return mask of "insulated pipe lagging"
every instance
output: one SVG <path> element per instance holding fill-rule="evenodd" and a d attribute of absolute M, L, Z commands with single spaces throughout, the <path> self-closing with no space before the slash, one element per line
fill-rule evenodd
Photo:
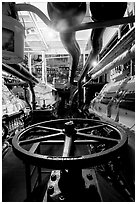
<path fill-rule="evenodd" d="M 77 67 L 79 62 L 80 54 L 80 48 L 76 40 L 75 33 L 74 31 L 69 32 L 69 28 L 79 24 L 81 23 L 85 15 L 86 11 L 86 2 L 62 2 L 48 2 L 47 7 L 49 16 L 52 22 L 60 33 L 60 38 L 64 47 L 67 51 L 72 57 L 72 64 L 70 68 L 71 72 L 70 79 L 70 84 L 73 84 Z"/>
<path fill-rule="evenodd" d="M 72 84 L 75 77 L 75 72 L 79 62 L 80 52 L 80 48 L 77 42 L 75 37 L 75 33 L 74 32 L 72 33 L 60 33 L 60 38 L 65 48 L 68 52 L 69 53 L 71 54 L 72 58 L 72 65 L 70 69 L 71 69 L 70 82 Z"/>

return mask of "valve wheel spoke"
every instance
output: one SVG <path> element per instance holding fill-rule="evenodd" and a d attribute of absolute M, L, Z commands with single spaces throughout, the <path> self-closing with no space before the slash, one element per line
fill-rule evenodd
<path fill-rule="evenodd" d="M 88 134 L 79 132 L 77 132 L 77 136 L 83 137 L 87 139 L 95 140 L 99 142 L 99 141 L 102 142 L 115 142 L 117 143 L 121 140 L 111 138 L 103 137 L 104 136 L 92 135 Z"/>
<path fill-rule="evenodd" d="M 105 124 L 100 124 L 92 126 L 88 127 L 82 128 L 77 129 L 77 131 L 82 132 L 86 130 L 90 130 L 89 131 L 97 128 L 104 127 L 107 125 Z"/>
<path fill-rule="evenodd" d="M 47 136 L 42 136 L 35 138 L 30 139 L 26 140 L 28 139 L 24 140 L 21 140 L 19 143 L 19 145 L 23 145 L 28 144 L 39 142 L 47 141 L 48 139 L 52 139 L 58 137 L 58 136 L 62 136 L 64 134 L 62 133 L 54 133 L 56 134 L 47 135 L 49 136 L 45 135 Z"/>
<path fill-rule="evenodd" d="M 52 131 L 62 132 L 62 129 L 59 129 L 51 127 L 46 127 L 42 125 L 39 125 L 36 127 L 41 128 L 42 131 L 43 129 L 49 131 L 51 130 Z"/>

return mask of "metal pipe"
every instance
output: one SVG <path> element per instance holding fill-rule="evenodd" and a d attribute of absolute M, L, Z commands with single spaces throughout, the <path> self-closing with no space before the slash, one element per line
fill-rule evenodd
<path fill-rule="evenodd" d="M 107 54 L 107 55 L 104 56 L 95 67 L 88 72 L 88 74 L 92 74 L 95 73 L 101 69 L 109 63 L 111 62 L 117 57 L 128 49 L 132 46 L 135 39 L 135 28 L 133 27 L 128 33 L 121 38 L 118 42 Z"/>
<path fill-rule="evenodd" d="M 84 30 L 88 29 L 101 28 L 109 27 L 119 25 L 131 23 L 134 23 L 135 21 L 135 16 L 131 16 L 129 17 L 125 17 L 118 19 L 105 21 L 101 22 L 103 21 L 93 22 L 83 23 L 74 27 L 69 28 L 70 31 L 77 31 Z"/>
<path fill-rule="evenodd" d="M 15 8 L 17 12 L 18 11 L 25 11 L 32 12 L 36 14 L 43 20 L 45 24 L 53 29 L 54 29 L 52 25 L 52 23 L 42 11 L 36 7 L 30 4 L 16 4 Z"/>
<path fill-rule="evenodd" d="M 81 83 L 88 71 L 91 66 L 94 66 L 92 65 L 94 61 L 94 59 L 95 61 L 102 47 L 102 36 L 105 30 L 104 28 L 96 28 L 98 29 L 93 29 L 92 34 L 91 32 L 91 36 L 90 38 L 92 46 L 92 50 L 91 50 L 85 65 L 84 66 L 84 67 L 81 74 L 79 79 L 78 81 L 78 85 L 79 101 L 79 109 L 82 106 L 83 102 L 83 88 Z"/>
<path fill-rule="evenodd" d="M 24 75 L 17 71 L 12 67 L 6 64 L 2 63 L 2 69 L 7 72 L 21 79 L 21 80 L 29 82 L 30 80 L 30 79 L 24 76 Z"/>
<path fill-rule="evenodd" d="M 32 109 L 32 108 L 28 100 L 27 95 L 27 87 L 23 87 L 24 92 L 25 100 L 28 105 L 30 109 L 31 111 Z"/>
<path fill-rule="evenodd" d="M 24 68 L 21 64 L 15 65 L 14 65 L 16 68 L 13 67 L 4 63 L 1 64 L 4 66 L 3 68 L 6 72 L 11 73 L 19 78 L 23 78 L 23 81 L 28 81 L 32 83 L 38 83 L 39 81 L 34 76 L 30 74 L 28 70 Z"/>
<path fill-rule="evenodd" d="M 29 73 L 32 74 L 31 59 L 31 53 L 28 53 L 28 61 Z"/>
<path fill-rule="evenodd" d="M 69 157 L 70 155 L 71 150 L 72 146 L 72 137 L 66 135 L 65 137 L 65 141 L 63 151 L 63 155 L 61 156 L 65 157 Z"/>
<path fill-rule="evenodd" d="M 24 82 L 14 82 L 16 83 L 12 82 L 14 83 L 3 83 L 7 86 L 26 86 L 27 88 L 27 84 Z"/>
<path fill-rule="evenodd" d="M 34 90 L 33 85 L 32 83 L 29 83 L 30 88 L 32 95 L 32 110 L 35 110 L 36 108 L 36 99 Z"/>
<path fill-rule="evenodd" d="M 127 62 L 132 59 L 135 58 L 135 45 L 129 50 L 128 50 L 118 57 L 113 61 L 112 62 L 108 64 L 100 70 L 92 75 L 91 77 L 91 81 L 93 79 L 95 79 L 100 76 L 109 71 L 115 67 L 116 67 Z"/>
<path fill-rule="evenodd" d="M 46 52 L 42 51 L 42 82 L 45 83 L 46 82 L 45 79 L 45 53 Z"/>
<path fill-rule="evenodd" d="M 33 82 L 38 83 L 39 82 L 36 77 L 35 77 L 31 74 L 30 74 L 28 70 L 24 68 L 20 63 L 18 68 L 21 73 L 26 77 L 30 79 L 30 82 L 32 79 L 33 83 L 35 83 Z"/>
<path fill-rule="evenodd" d="M 69 27 L 69 31 L 76 31 L 89 29 L 98 28 L 108 27 L 118 25 L 126 24 L 130 23 L 134 23 L 135 21 L 135 16 L 129 16 L 131 17 L 126 17 L 114 20 L 110 20 L 102 22 L 98 21 L 99 22 L 93 22 L 83 23 L 79 25 L 71 27 Z M 16 6 L 15 7 L 17 11 L 27 11 L 35 13 L 41 18 L 46 25 L 55 30 L 55 28 L 52 23 L 42 11 L 36 7 L 32 5 L 28 4 L 16 4 Z M 56 31 L 58 31 L 57 29 Z"/>

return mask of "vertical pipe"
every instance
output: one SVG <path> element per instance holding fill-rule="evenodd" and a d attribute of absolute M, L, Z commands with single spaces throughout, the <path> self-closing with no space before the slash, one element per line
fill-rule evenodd
<path fill-rule="evenodd" d="M 31 106 L 29 102 L 31 100 L 27 98 L 27 87 L 23 86 L 25 87 L 23 87 L 25 100 L 31 110 Z"/>
<path fill-rule="evenodd" d="M 45 57 L 44 61 L 45 60 L 44 64 L 45 62 L 45 82 L 47 85 L 47 59 Z"/>
<path fill-rule="evenodd" d="M 32 105 L 32 110 L 35 110 L 36 108 L 36 101 L 34 89 L 34 84 L 30 83 L 29 84 L 32 97 L 32 101 L 31 99 Z"/>
<path fill-rule="evenodd" d="M 28 53 L 28 65 L 30 74 L 32 74 L 31 63 L 31 53 Z"/>
<path fill-rule="evenodd" d="M 42 51 L 42 83 L 45 83 L 45 53 L 46 52 Z"/>
<path fill-rule="evenodd" d="M 133 76 L 134 74 L 134 69 L 133 60 L 134 59 L 130 60 L 130 76 Z"/>
<path fill-rule="evenodd" d="M 70 67 L 69 65 L 69 71 L 68 82 L 70 82 L 71 74 L 72 61 L 72 56 L 70 54 L 69 59 L 69 63 Z"/>
<path fill-rule="evenodd" d="M 118 41 L 121 37 L 121 30 L 119 25 L 117 29 L 118 33 Z"/>
<path fill-rule="evenodd" d="M 86 87 L 83 87 L 83 101 L 85 104 L 86 98 Z M 83 68 L 85 64 L 85 50 L 83 48 Z M 85 84 L 86 81 L 86 77 L 85 76 L 83 80 Z"/>

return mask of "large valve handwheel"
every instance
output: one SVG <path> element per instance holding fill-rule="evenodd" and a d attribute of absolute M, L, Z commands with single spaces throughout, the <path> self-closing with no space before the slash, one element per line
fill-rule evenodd
<path fill-rule="evenodd" d="M 83 168 L 89 167 L 97 165 L 107 160 L 115 158 L 119 153 L 119 152 L 123 150 L 127 143 L 127 136 L 123 129 L 114 126 L 108 123 L 96 120 L 86 119 L 61 119 L 57 120 L 54 120 L 38 123 L 27 128 L 13 138 L 12 144 L 14 153 L 25 162 L 38 166 L 55 169 Z M 58 150 L 62 143 L 63 150 L 59 156 L 55 151 L 53 155 L 51 150 L 54 145 Z M 80 151 L 77 151 L 76 145 L 78 146 L 81 145 Z"/>

